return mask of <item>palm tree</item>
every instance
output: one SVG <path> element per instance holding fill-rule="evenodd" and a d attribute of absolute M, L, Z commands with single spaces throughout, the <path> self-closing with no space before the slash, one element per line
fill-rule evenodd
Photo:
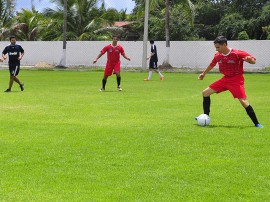
<path fill-rule="evenodd" d="M 10 28 L 12 25 L 13 20 L 13 16 L 15 5 L 15 4 L 14 0 L 0 0 L 0 28 L 1 26 L 0 33 L 0 40 L 4 40 L 8 39 L 10 32 Z"/>
<path fill-rule="evenodd" d="M 21 40 L 32 41 L 40 40 L 39 39 L 38 33 L 42 28 L 42 23 L 43 18 L 42 14 L 37 11 L 36 11 L 34 7 L 32 7 L 32 10 L 24 9 L 23 8 L 21 12 L 18 12 L 14 19 L 15 19 L 15 21 L 14 25 L 11 30 L 12 34 L 17 35 L 17 38 Z"/>
<path fill-rule="evenodd" d="M 94 36 L 93 31 L 100 27 L 99 20 L 95 20 L 103 14 L 102 8 L 98 9 L 96 4 L 101 0 L 67 0 L 67 40 L 91 40 Z M 55 36 L 56 38 L 50 40 L 56 40 L 63 39 L 63 30 L 60 25 L 63 25 L 63 17 L 64 9 L 63 0 L 56 0 L 52 1 L 57 5 L 55 9 L 48 8 L 44 11 L 44 15 L 52 19 L 50 26 L 55 26 L 57 30 L 57 34 L 53 33 L 53 31 L 48 30 L 47 36 Z"/>

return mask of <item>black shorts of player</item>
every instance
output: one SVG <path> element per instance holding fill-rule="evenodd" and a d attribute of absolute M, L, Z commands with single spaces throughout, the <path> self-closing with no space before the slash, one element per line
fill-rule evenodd
<path fill-rule="evenodd" d="M 17 62 L 13 63 L 9 63 L 9 67 L 10 75 L 17 76 L 19 74 L 20 68 L 20 62 Z"/>
<path fill-rule="evenodd" d="M 150 60 L 149 64 L 149 68 L 154 69 L 158 69 L 157 61 L 154 61 Z"/>

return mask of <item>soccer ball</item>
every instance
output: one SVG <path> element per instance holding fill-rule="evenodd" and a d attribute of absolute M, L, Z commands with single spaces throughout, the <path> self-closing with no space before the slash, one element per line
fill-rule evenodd
<path fill-rule="evenodd" d="M 206 126 L 210 124 L 210 117 L 206 114 L 202 114 L 195 118 L 196 122 L 197 120 L 198 125 L 202 126 Z"/>

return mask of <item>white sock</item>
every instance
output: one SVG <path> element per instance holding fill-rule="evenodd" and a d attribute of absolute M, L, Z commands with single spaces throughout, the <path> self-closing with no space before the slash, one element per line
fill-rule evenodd
<path fill-rule="evenodd" d="M 164 76 L 160 73 L 162 72 L 158 72 L 158 75 L 159 73 L 160 77 L 162 77 Z"/>
<path fill-rule="evenodd" d="M 152 75 L 152 71 L 149 71 L 148 80 L 150 80 Z"/>

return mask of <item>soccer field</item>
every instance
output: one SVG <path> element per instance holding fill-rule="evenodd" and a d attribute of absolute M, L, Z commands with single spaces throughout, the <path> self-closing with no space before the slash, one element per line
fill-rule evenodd
<path fill-rule="evenodd" d="M 122 92 L 117 92 L 115 76 L 109 77 L 105 92 L 99 92 L 103 72 L 99 71 L 80 72 L 76 71 L 37 71 L 21 70 L 19 77 L 25 84 L 25 91 L 21 92 L 19 87 L 15 83 L 11 93 L 3 93 L 8 84 L 9 75 L 7 71 L 0 71 L 1 100 L 0 111 L 0 201 L 185 201 L 268 201 L 270 197 L 270 136 L 269 123 L 270 107 L 269 74 L 245 74 L 248 99 L 264 128 L 260 129 L 255 127 L 238 101 L 233 99 L 229 92 L 211 96 L 211 124 L 206 127 L 199 127 L 193 118 L 202 113 L 202 100 L 201 91 L 216 79 L 221 78 L 221 74 L 208 74 L 203 81 L 197 80 L 198 75 L 190 73 L 165 73 L 165 81 L 160 81 L 157 74 L 153 74 L 152 81 L 143 81 L 147 73 L 122 72 Z"/>

